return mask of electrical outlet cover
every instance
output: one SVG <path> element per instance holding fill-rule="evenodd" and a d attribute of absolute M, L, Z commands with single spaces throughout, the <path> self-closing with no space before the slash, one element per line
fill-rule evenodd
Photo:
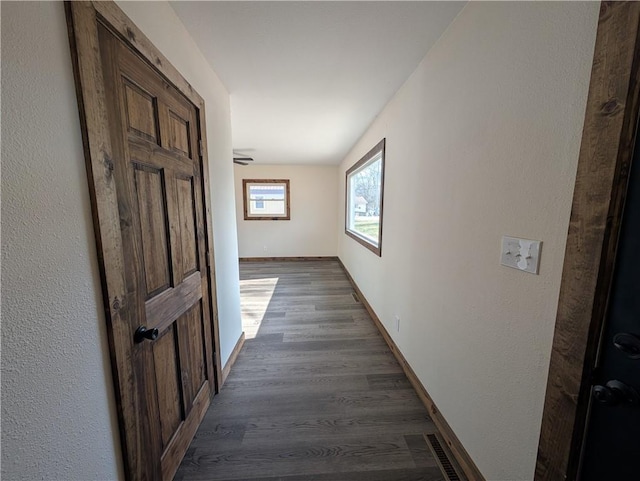
<path fill-rule="evenodd" d="M 505 266 L 534 274 L 538 274 L 539 270 L 540 256 L 542 242 L 536 240 L 524 239 L 506 236 L 502 236 L 501 260 L 501 264 Z"/>

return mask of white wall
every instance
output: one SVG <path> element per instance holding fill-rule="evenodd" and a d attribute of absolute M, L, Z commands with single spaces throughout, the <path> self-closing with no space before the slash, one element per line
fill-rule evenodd
<path fill-rule="evenodd" d="M 107 480 L 122 478 L 120 451 L 93 229 L 63 3 L 2 2 L 2 191 L 2 265 L 2 479 Z M 220 320 L 223 362 L 227 358 L 240 333 L 239 295 L 228 94 L 197 50 L 168 4 L 128 4 L 121 5 L 206 100 Z"/>
<path fill-rule="evenodd" d="M 236 210 L 238 230 L 238 247 L 240 257 L 336 256 L 338 233 L 336 226 L 336 211 L 338 207 L 338 186 L 336 182 L 337 166 L 257 165 L 240 166 L 236 164 L 235 172 Z M 242 179 L 290 179 L 291 203 L 291 220 L 265 221 L 244 221 Z"/>
<path fill-rule="evenodd" d="M 342 163 L 338 176 L 340 187 L 339 230 L 344 223 L 344 172 L 382 138 L 387 137 L 383 246 L 381 259 L 345 235 L 339 235 L 339 254 L 399 347 L 488 481 L 532 480 L 536 454 L 570 210 L 598 16 L 599 3 L 570 3 L 470 2 Z M 539 276 L 499 266 L 500 238 L 504 234 L 544 241 Z M 392 320 L 395 313 L 401 316 L 401 330 L 396 332 Z"/>
<path fill-rule="evenodd" d="M 53 480 L 116 479 L 121 471 L 118 434 L 97 262 L 78 113 L 64 11 L 62 3 L 2 3 L 2 248 L 2 479 L 18 480 L 49 479 Z"/>

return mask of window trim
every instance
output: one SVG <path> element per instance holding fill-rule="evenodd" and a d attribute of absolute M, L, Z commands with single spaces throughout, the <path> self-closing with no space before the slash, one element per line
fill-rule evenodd
<path fill-rule="evenodd" d="M 243 179 L 243 202 L 244 220 L 290 220 L 290 179 Z M 249 215 L 248 192 L 248 187 L 254 184 L 285 184 L 285 197 L 284 201 L 285 207 L 285 215 Z"/>
<path fill-rule="evenodd" d="M 384 189 L 385 173 L 385 160 L 386 138 L 384 138 L 351 167 L 345 172 L 345 234 L 371 251 L 381 258 L 382 244 L 383 222 Z M 379 154 L 381 154 L 381 178 L 380 201 L 380 215 L 378 241 L 377 246 L 373 244 L 370 240 L 360 235 L 355 231 L 349 229 L 348 223 L 349 215 L 348 209 L 349 205 L 349 176 Z"/>

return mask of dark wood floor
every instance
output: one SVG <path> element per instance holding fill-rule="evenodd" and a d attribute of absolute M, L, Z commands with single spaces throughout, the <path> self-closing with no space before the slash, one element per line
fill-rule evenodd
<path fill-rule="evenodd" d="M 176 480 L 345 481 L 439 481 L 444 479 L 422 435 L 436 431 L 426 411 L 363 306 L 352 297 L 352 287 L 337 261 L 315 261 L 311 262 L 259 262 L 241 263 L 241 290 L 243 322 L 247 340 L 220 394 L 216 396 L 176 476 Z"/>

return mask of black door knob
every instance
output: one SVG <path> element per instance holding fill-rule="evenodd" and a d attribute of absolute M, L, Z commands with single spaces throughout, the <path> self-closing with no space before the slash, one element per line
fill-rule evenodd
<path fill-rule="evenodd" d="M 599 403 L 611 406 L 623 403 L 627 404 L 640 405 L 640 396 L 633 388 L 618 380 L 611 380 L 606 383 L 606 385 L 595 385 L 593 388 L 593 396 Z"/>
<path fill-rule="evenodd" d="M 634 334 L 628 333 L 617 333 L 613 339 L 613 343 L 616 348 L 626 354 L 628 358 L 633 359 L 640 359 L 640 337 Z"/>
<path fill-rule="evenodd" d="M 159 332 L 157 328 L 147 329 L 146 326 L 141 326 L 137 328 L 137 329 L 134 335 L 134 342 L 139 343 L 145 340 L 145 339 L 149 340 L 154 341 L 158 338 Z"/>
<path fill-rule="evenodd" d="M 607 387 L 602 385 L 595 385 L 593 388 L 593 395 L 596 400 L 600 403 L 606 405 L 614 405 L 618 403 L 617 397 L 613 391 Z"/>

